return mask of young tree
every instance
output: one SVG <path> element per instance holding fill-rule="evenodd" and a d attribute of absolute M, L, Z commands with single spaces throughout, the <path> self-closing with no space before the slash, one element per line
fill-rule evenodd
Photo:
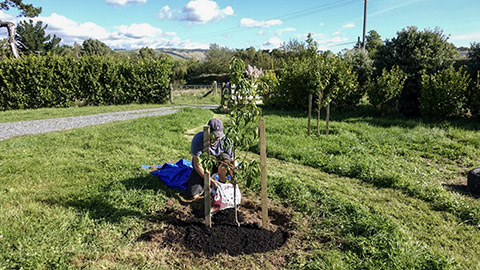
<path fill-rule="evenodd" d="M 55 35 L 52 38 L 50 35 L 46 35 L 45 30 L 48 25 L 43 25 L 43 21 L 38 21 L 35 23 L 31 19 L 28 21 L 22 21 L 18 24 L 17 29 L 17 40 L 20 42 L 19 49 L 24 52 L 28 52 L 44 54 L 46 53 L 55 51 L 59 46 L 61 39 Z"/>
<path fill-rule="evenodd" d="M 34 17 L 41 13 L 41 8 L 36 8 L 31 4 L 27 4 L 23 3 L 23 0 L 5 0 L 0 2 L 0 10 L 8 10 L 11 8 L 17 8 L 20 12 L 19 16 L 30 17 Z M 18 58 L 19 56 L 15 40 L 16 32 L 15 24 L 11 22 L 5 21 L 0 21 L 0 27 L 6 27 L 8 31 L 8 41 L 10 45 L 13 55 Z"/>

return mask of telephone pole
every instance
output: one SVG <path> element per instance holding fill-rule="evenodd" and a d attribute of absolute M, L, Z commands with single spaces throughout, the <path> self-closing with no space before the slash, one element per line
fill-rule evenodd
<path fill-rule="evenodd" d="M 364 0 L 364 13 L 363 30 L 363 34 L 362 49 L 365 50 L 365 45 L 366 27 L 367 10 L 367 1 L 369 0 Z"/>

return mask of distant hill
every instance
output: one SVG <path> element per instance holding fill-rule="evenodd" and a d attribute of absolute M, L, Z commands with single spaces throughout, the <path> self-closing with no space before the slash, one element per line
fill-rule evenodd
<path fill-rule="evenodd" d="M 156 50 L 162 53 L 164 53 L 170 55 L 175 58 L 180 58 L 185 59 L 196 58 L 201 61 L 205 60 L 205 55 L 206 49 L 186 49 L 166 48 L 157 48 Z"/>
<path fill-rule="evenodd" d="M 158 48 L 154 50 L 156 50 L 158 54 L 162 53 L 167 54 L 173 57 L 173 59 L 185 59 L 196 58 L 202 62 L 205 58 L 206 49 L 188 49 L 166 48 Z M 138 49 L 133 50 L 119 49 L 115 49 L 115 52 L 117 52 L 128 56 L 131 57 L 136 54 L 138 54 Z"/>

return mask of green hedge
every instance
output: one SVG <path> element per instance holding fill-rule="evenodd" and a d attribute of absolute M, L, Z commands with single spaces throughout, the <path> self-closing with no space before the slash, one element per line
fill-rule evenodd
<path fill-rule="evenodd" d="M 172 70 L 172 63 L 167 59 L 151 60 L 135 62 L 127 59 L 119 59 L 111 57 L 88 56 L 78 58 L 62 56 L 36 56 L 32 55 L 16 59 L 5 59 L 0 62 L 0 110 L 23 109 L 46 107 L 67 107 L 77 105 L 109 105 L 135 103 L 163 103 L 168 101 L 170 77 Z"/>

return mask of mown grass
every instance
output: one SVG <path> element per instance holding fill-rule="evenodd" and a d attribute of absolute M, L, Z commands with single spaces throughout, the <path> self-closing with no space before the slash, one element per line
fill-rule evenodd
<path fill-rule="evenodd" d="M 358 117 L 347 117 L 331 123 L 329 136 L 323 130 L 320 135 L 307 136 L 307 118 L 301 115 L 292 116 L 285 112 L 267 111 L 264 116 L 267 122 L 268 156 L 317 168 L 325 172 L 348 177 L 357 178 L 376 186 L 398 189 L 414 197 L 430 202 L 434 209 L 454 213 L 464 222 L 480 227 L 480 202 L 474 197 L 451 191 L 448 187 L 456 188 L 466 186 L 466 175 L 469 170 L 480 165 L 480 123 L 472 121 L 466 124 L 452 122 L 428 123 L 416 120 L 401 120 L 388 118 Z M 323 122 L 321 128 L 325 127 Z"/>
<path fill-rule="evenodd" d="M 140 119 L 33 136 L 18 137 L 0 142 L 0 268 L 48 269 L 53 268 L 121 269 L 152 268 L 225 268 L 233 262 L 236 267 L 266 268 L 261 256 L 252 255 L 235 258 L 221 256 L 195 264 L 195 260 L 182 261 L 175 250 L 137 241 L 138 236 L 145 231 L 164 228 L 159 213 L 165 206 L 165 201 L 176 194 L 140 168 L 140 164 L 157 164 L 189 157 L 190 142 L 185 135 L 208 121 L 214 114 L 210 111 L 187 108 L 173 115 Z M 269 158 L 269 193 L 274 201 L 283 202 L 296 210 L 295 227 L 306 232 L 300 250 L 278 250 L 279 255 L 286 255 L 288 267 L 296 269 L 445 269 L 453 268 L 480 269 L 479 263 L 472 259 L 479 251 L 479 234 L 474 226 L 461 224 L 456 214 L 432 210 L 430 202 L 410 196 L 400 189 L 379 188 L 362 180 L 323 173 L 318 166 L 303 166 L 298 159 L 285 157 L 293 163 Z M 300 148 L 304 147 L 296 121 L 305 122 L 304 118 L 273 115 L 266 115 L 269 156 L 275 148 L 276 142 L 285 133 L 297 139 L 290 142 Z M 274 132 L 277 121 L 285 127 Z M 473 199 L 467 203 L 475 204 Z"/>
<path fill-rule="evenodd" d="M 170 191 L 139 168 L 141 164 L 155 164 L 189 157 L 189 142 L 178 135 L 200 124 L 206 123 L 212 115 L 211 111 L 185 109 L 184 111 L 171 116 L 147 118 L 34 136 L 19 137 L 0 142 L 0 236 L 0 268 L 28 268 L 33 269 L 64 268 L 83 265 L 94 266 L 95 262 L 112 253 L 116 253 L 121 247 L 134 245 L 141 230 L 155 212 L 162 208 L 164 202 Z"/>
<path fill-rule="evenodd" d="M 308 269 L 439 269 L 443 268 L 480 269 L 480 262 L 471 259 L 480 254 L 480 238 L 477 228 L 466 224 L 459 224 L 458 218 L 453 214 L 433 210 L 428 202 L 414 198 L 398 190 L 387 188 L 378 188 L 357 179 L 347 178 L 321 172 L 314 168 L 270 158 L 268 159 L 269 193 L 301 212 L 307 212 L 310 216 L 304 222 L 313 226 L 306 242 L 308 252 L 298 252 L 296 256 L 291 256 L 290 264 L 291 268 Z"/>
<path fill-rule="evenodd" d="M 159 104 L 130 104 L 128 105 L 102 106 L 67 107 L 69 108 L 46 108 L 36 109 L 20 110 L 0 111 L 0 123 L 8 122 L 23 121 L 64 117 L 87 115 L 102 113 L 145 109 L 156 108 L 164 106 L 171 106 L 168 104 L 161 105 Z"/>
<path fill-rule="evenodd" d="M 219 92 L 215 95 L 211 94 L 205 97 L 202 97 L 209 89 L 199 89 L 201 90 L 179 91 L 173 91 L 174 104 L 135 104 L 106 106 L 87 106 L 79 107 L 57 108 L 46 108 L 34 109 L 20 110 L 0 111 L 0 123 L 20 121 L 24 121 L 65 117 L 78 116 L 112 112 L 157 108 L 169 106 L 181 105 L 220 104 L 220 96 Z"/>
<path fill-rule="evenodd" d="M 184 105 L 195 104 L 220 104 L 221 97 L 220 94 L 220 89 L 217 89 L 217 93 L 213 92 L 213 91 L 205 97 L 203 96 L 213 89 L 205 88 L 200 89 L 186 90 L 179 90 L 173 91 L 173 98 L 174 104 Z"/>

